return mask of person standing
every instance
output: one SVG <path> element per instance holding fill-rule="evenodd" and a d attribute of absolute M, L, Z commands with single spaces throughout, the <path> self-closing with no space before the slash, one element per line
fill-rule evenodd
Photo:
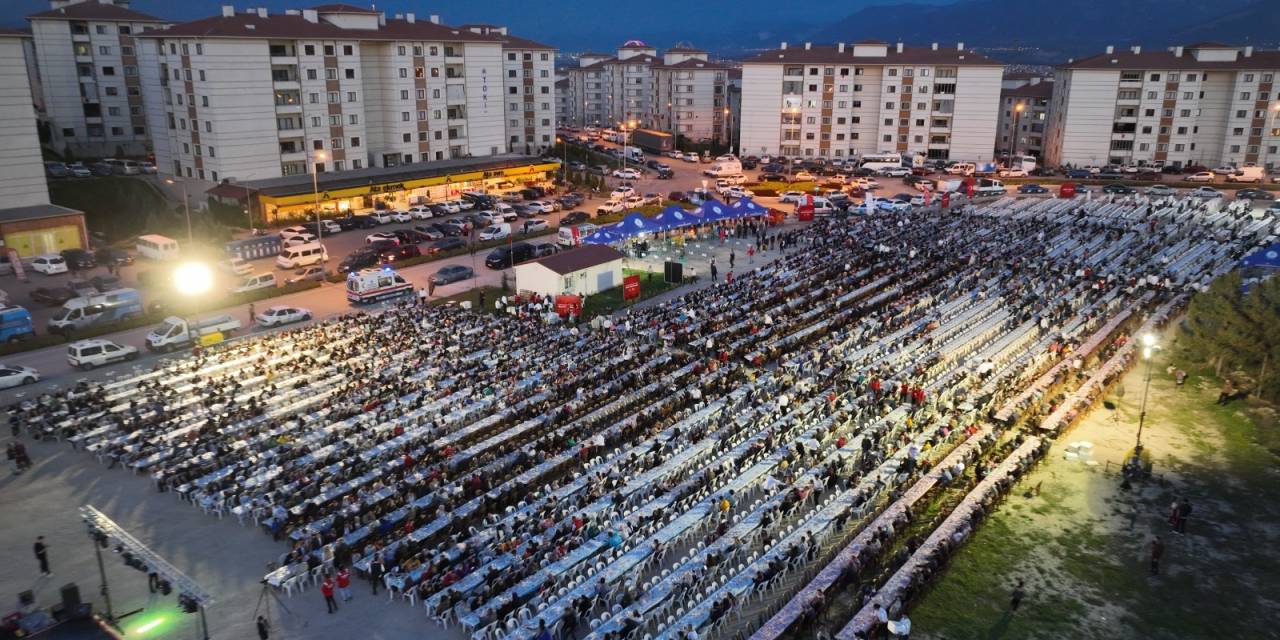
<path fill-rule="evenodd" d="M 255 303 L 250 303 L 248 307 L 249 319 L 250 324 L 254 323 L 256 316 Z"/>
<path fill-rule="evenodd" d="M 14 448 L 14 456 L 15 464 L 19 472 L 29 469 L 32 465 L 31 460 L 22 442 L 15 442 L 13 446 Z"/>
<path fill-rule="evenodd" d="M 1017 612 L 1021 602 L 1025 596 L 1024 585 L 1025 584 L 1023 579 L 1019 579 L 1012 593 L 1010 603 L 1010 608 L 1011 612 Z"/>
<path fill-rule="evenodd" d="M 372 591 L 373 595 L 377 595 L 377 588 L 382 581 L 386 571 L 385 564 L 380 551 L 370 565 L 369 570 L 372 586 Z"/>
<path fill-rule="evenodd" d="M 735 264 L 735 252 L 731 250 L 731 252 L 729 258 L 730 269 L 732 270 L 734 268 Z"/>
<path fill-rule="evenodd" d="M 336 577 L 338 589 L 344 601 L 350 601 L 352 597 L 349 587 L 350 585 L 350 571 L 344 566 L 340 567 Z"/>
<path fill-rule="evenodd" d="M 711 278 L 713 282 L 717 281 L 718 272 L 714 257 L 710 263 L 710 270 Z"/>
<path fill-rule="evenodd" d="M 38 561 L 41 573 L 46 577 L 52 575 L 49 565 L 48 558 L 48 547 L 45 543 L 43 536 L 38 536 L 33 546 L 34 554 Z"/>
<path fill-rule="evenodd" d="M 328 613 L 332 615 L 338 608 L 334 595 L 334 590 L 335 584 L 332 577 L 326 576 L 321 585 L 321 591 L 325 601 Z"/>
<path fill-rule="evenodd" d="M 1150 551 L 1150 575 L 1158 575 L 1159 571 L 1159 566 L 1164 550 L 1164 544 L 1159 536 L 1155 536 L 1151 544 Z"/>
<path fill-rule="evenodd" d="M 1176 519 L 1174 529 L 1175 533 L 1181 534 L 1185 534 L 1186 528 L 1186 522 L 1189 516 L 1192 511 L 1192 507 L 1187 498 L 1183 497 L 1178 503 L 1176 509 Z"/>
<path fill-rule="evenodd" d="M 270 630 L 269 622 L 262 616 L 258 616 L 256 624 L 259 640 L 269 640 Z"/>

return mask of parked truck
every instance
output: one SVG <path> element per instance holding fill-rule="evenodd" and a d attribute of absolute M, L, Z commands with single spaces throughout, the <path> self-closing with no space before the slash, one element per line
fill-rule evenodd
<path fill-rule="evenodd" d="M 980 178 L 975 186 L 974 193 L 975 197 L 983 197 L 1002 196 L 1006 194 L 1006 188 L 1000 180 L 984 178 Z"/>
<path fill-rule="evenodd" d="M 199 339 L 204 344 L 205 338 L 220 334 L 224 336 L 229 335 L 242 326 L 241 322 L 233 316 L 225 314 L 194 321 L 190 323 L 185 319 L 175 316 L 167 317 L 163 323 L 146 336 L 146 348 L 151 351 L 171 351 L 175 349 L 188 347 Z"/>
<path fill-rule="evenodd" d="M 632 132 L 630 136 L 632 144 L 654 154 L 662 154 L 675 149 L 674 137 L 671 133 L 660 131 L 644 129 L 637 129 Z"/>
<path fill-rule="evenodd" d="M 77 297 L 67 301 L 59 312 L 49 319 L 47 325 L 51 333 L 66 333 L 91 327 L 117 324 L 125 320 L 142 315 L 143 309 L 140 293 L 135 289 L 128 288 L 112 291 L 99 295 Z"/>

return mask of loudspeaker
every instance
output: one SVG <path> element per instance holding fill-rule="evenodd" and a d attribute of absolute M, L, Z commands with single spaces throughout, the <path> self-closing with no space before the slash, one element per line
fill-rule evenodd
<path fill-rule="evenodd" d="M 61 589 L 62 605 L 64 609 L 69 612 L 77 611 L 81 604 L 80 593 L 78 587 L 75 583 L 67 583 Z"/>
<path fill-rule="evenodd" d="M 664 265 L 664 278 L 666 283 L 679 284 L 683 282 L 683 276 L 682 274 L 683 266 L 680 262 L 667 261 Z"/>

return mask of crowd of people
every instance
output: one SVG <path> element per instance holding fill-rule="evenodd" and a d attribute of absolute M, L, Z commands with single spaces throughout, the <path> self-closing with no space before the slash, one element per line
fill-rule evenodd
<path fill-rule="evenodd" d="M 762 249 L 736 277 L 597 324 L 547 324 L 540 314 L 491 314 L 413 300 L 202 351 L 138 374 L 43 395 L 9 408 L 13 422 L 30 433 L 67 440 L 112 465 L 128 467 L 207 512 L 251 522 L 290 545 L 266 581 L 288 592 L 318 583 L 332 613 L 339 608 L 333 589 L 356 576 L 426 609 L 433 618 L 490 637 L 636 637 L 643 630 L 675 639 L 722 631 L 746 604 L 783 588 L 785 576 L 815 565 L 875 515 L 877 508 L 980 429 L 987 415 L 1123 308 L 1160 300 L 1173 290 L 1198 285 L 1248 248 L 1245 236 L 1201 233 L 1206 213 L 1197 203 L 1007 202 L 990 206 L 821 220 Z"/>

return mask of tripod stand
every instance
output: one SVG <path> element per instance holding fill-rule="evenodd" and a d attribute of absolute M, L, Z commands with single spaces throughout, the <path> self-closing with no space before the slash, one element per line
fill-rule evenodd
<path fill-rule="evenodd" d="M 284 603 L 270 586 L 263 579 L 262 588 L 255 609 L 251 617 L 256 623 L 259 618 L 259 610 L 264 614 L 262 617 L 266 622 L 267 629 L 271 629 L 271 623 L 270 604 L 267 600 L 268 595 L 287 615 L 292 615 L 291 611 Z"/>

